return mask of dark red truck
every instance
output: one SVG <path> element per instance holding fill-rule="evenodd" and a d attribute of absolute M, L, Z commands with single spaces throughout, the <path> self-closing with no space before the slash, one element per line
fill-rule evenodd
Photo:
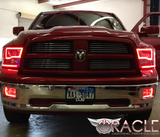
<path fill-rule="evenodd" d="M 147 15 L 133 28 L 132 32 L 128 32 L 116 15 L 112 13 L 93 11 L 54 11 L 50 12 L 43 12 L 38 15 L 26 32 L 23 27 L 14 27 L 13 33 L 19 36 L 7 44 L 3 47 L 3 58 L 1 74 L 1 95 L 6 119 L 10 122 L 26 122 L 31 114 L 76 114 L 84 113 L 87 115 L 94 114 L 98 115 L 105 114 L 128 114 L 127 118 L 142 119 L 148 119 L 151 113 L 152 108 L 155 103 L 155 99 L 157 92 L 158 78 L 158 74 L 160 67 L 158 62 L 160 45 L 159 40 L 159 24 L 154 24 L 150 18 L 158 18 L 160 13 L 151 13 Z"/>

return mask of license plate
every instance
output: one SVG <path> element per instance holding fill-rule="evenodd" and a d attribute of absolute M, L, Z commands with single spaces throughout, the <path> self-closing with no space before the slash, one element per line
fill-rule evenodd
<path fill-rule="evenodd" d="M 67 95 L 66 93 L 66 99 L 70 101 L 83 102 L 89 101 L 93 101 L 95 97 L 95 93 L 94 88 L 67 88 L 67 93 L 66 91 Z"/>

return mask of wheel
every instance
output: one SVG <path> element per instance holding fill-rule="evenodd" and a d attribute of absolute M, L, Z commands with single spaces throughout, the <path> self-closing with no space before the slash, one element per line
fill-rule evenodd
<path fill-rule="evenodd" d="M 19 123 L 28 122 L 28 120 L 30 116 L 30 114 L 26 114 L 11 112 L 9 111 L 3 106 L 4 113 L 7 120 L 12 123 Z"/>
<path fill-rule="evenodd" d="M 133 122 L 135 120 L 142 120 L 140 121 L 148 120 L 151 114 L 152 110 L 151 108 L 149 111 L 138 113 L 132 114 L 128 114 L 126 117 L 126 118 L 129 122 Z"/>

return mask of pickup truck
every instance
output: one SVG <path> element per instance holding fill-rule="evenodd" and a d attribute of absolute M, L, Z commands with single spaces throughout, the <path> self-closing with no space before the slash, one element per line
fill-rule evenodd
<path fill-rule="evenodd" d="M 54 114 L 75 115 L 79 114 L 92 115 L 125 114 L 127 119 L 138 119 L 143 120 L 149 118 L 152 108 L 155 103 L 156 93 L 157 95 L 158 76 L 160 69 L 159 61 L 157 61 L 160 56 L 159 49 L 160 49 L 159 36 L 159 22 L 152 22 L 151 18 L 156 19 L 159 17 L 160 13 L 149 13 L 138 22 L 131 32 L 127 31 L 122 23 L 116 15 L 108 12 L 92 11 L 53 11 L 49 12 L 43 12 L 38 15 L 30 26 L 28 30 L 24 32 L 24 27 L 21 26 L 13 28 L 13 34 L 18 36 L 3 47 L 3 57 L 1 73 L 1 95 L 5 116 L 8 121 L 12 123 L 21 122 L 27 122 L 31 114 Z"/>

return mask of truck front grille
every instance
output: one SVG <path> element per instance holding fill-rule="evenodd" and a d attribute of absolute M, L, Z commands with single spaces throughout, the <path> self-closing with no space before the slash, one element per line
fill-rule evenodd
<path fill-rule="evenodd" d="M 121 75 L 127 75 L 139 74 L 138 62 L 136 56 L 135 44 L 131 40 L 119 38 L 112 38 L 112 41 L 106 40 L 92 40 L 83 39 L 67 40 L 56 40 L 40 41 L 43 40 L 39 38 L 39 42 L 37 37 L 36 42 L 29 41 L 28 47 L 26 42 L 26 47 L 27 47 L 25 56 L 22 65 L 21 72 L 27 74 L 41 74 L 61 76 L 71 76 L 75 77 L 88 76 L 95 76 L 93 75 L 102 76 L 108 76 L 112 75 L 116 76 Z M 81 52 L 77 53 L 76 51 L 81 51 L 82 49 L 85 54 L 81 54 Z"/>
<path fill-rule="evenodd" d="M 71 60 L 69 59 L 29 59 L 28 62 L 28 68 L 31 69 L 71 69 Z"/>
<path fill-rule="evenodd" d="M 72 42 L 70 41 L 50 41 L 48 42 L 41 42 L 33 43 L 29 46 L 31 46 L 30 51 L 32 53 L 70 53 L 72 50 Z"/>

